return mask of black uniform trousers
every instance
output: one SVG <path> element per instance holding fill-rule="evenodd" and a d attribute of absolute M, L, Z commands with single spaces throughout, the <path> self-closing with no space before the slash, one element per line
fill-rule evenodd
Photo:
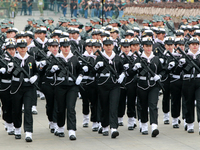
<path fill-rule="evenodd" d="M 119 84 L 110 83 L 106 83 L 102 85 L 98 85 L 98 89 L 101 106 L 101 113 L 102 111 L 101 119 L 101 123 L 102 127 L 106 127 L 110 125 L 110 128 L 114 128 L 117 129 L 118 127 L 118 107 L 120 95 L 120 88 Z"/>
<path fill-rule="evenodd" d="M 148 122 L 148 108 L 149 106 L 150 116 L 150 124 L 158 124 L 158 111 L 157 107 L 158 101 L 159 91 L 159 87 L 156 85 L 152 87 L 149 87 L 149 88 L 145 90 L 138 87 L 137 90 L 138 98 L 140 99 L 141 111 L 141 122 L 144 123 Z"/>
<path fill-rule="evenodd" d="M 13 98 L 12 102 L 13 114 L 12 112 L 14 127 L 16 128 L 20 128 L 22 123 L 22 104 L 24 104 L 24 131 L 27 132 L 33 132 L 33 120 L 31 108 L 32 108 L 32 103 L 34 99 L 33 95 L 35 94 L 35 88 L 32 86 L 21 86 L 18 91 L 14 94 L 13 93 Z"/>
<path fill-rule="evenodd" d="M 49 121 L 52 122 L 56 123 L 57 121 L 57 106 L 55 98 L 55 86 L 54 86 L 47 82 L 47 84 L 45 81 L 45 83 L 41 85 L 41 89 L 44 94 L 46 98 L 46 114 L 48 118 Z"/>
<path fill-rule="evenodd" d="M 34 92 L 35 91 L 33 96 L 34 98 L 33 103 L 32 101 L 32 106 L 37 106 L 37 89 L 34 85 L 35 90 L 34 88 Z"/>
<path fill-rule="evenodd" d="M 168 78 L 163 82 L 163 86 L 165 91 L 163 93 L 162 108 L 162 109 L 164 113 L 168 113 L 170 109 L 170 78 Z"/>
<path fill-rule="evenodd" d="M 97 106 L 98 98 L 96 84 L 94 81 L 93 83 L 92 83 L 88 85 L 84 84 L 84 90 L 81 88 L 79 88 L 80 94 L 81 92 L 82 100 L 82 106 L 83 104 L 82 108 L 83 108 L 82 112 L 84 115 L 88 115 L 89 113 L 89 106 L 91 110 L 91 116 L 90 120 L 93 122 L 97 122 Z"/>
<path fill-rule="evenodd" d="M 77 99 L 78 91 L 78 86 L 74 85 L 70 86 L 66 85 L 57 85 L 55 88 L 55 96 L 57 104 L 58 111 L 57 114 L 57 123 L 58 127 L 63 127 L 65 125 L 66 109 L 67 107 L 67 130 L 76 130 L 76 114 L 75 107 Z"/>
<path fill-rule="evenodd" d="M 8 90 L 2 91 L 0 93 L 0 97 L 2 104 L 2 109 L 3 115 L 2 113 L 3 120 L 7 122 L 7 123 L 11 123 L 13 122 L 12 117 L 12 95 L 10 93 L 10 88 L 6 89 Z"/>
<path fill-rule="evenodd" d="M 173 118 L 176 118 L 180 116 L 181 105 L 182 89 L 182 83 L 183 81 L 179 79 L 175 81 L 171 81 L 170 84 L 171 101 L 171 114 Z"/>
<path fill-rule="evenodd" d="M 132 117 L 136 118 L 136 112 L 135 105 L 137 90 L 136 92 L 137 86 L 137 82 L 131 82 L 130 84 L 126 85 L 126 89 L 122 88 L 121 87 L 120 97 L 118 111 L 118 117 L 123 117 L 125 113 L 126 105 L 127 104 L 127 116 L 130 117 L 128 118 Z M 127 98 L 127 102 L 126 104 L 126 97 Z"/>
<path fill-rule="evenodd" d="M 188 80 L 183 80 L 183 94 L 185 98 L 185 101 L 187 110 L 185 115 L 186 119 L 186 123 L 193 123 L 194 121 L 194 107 L 195 109 L 194 105 L 195 99 L 197 102 L 197 106 L 196 104 L 197 112 L 197 121 L 200 122 L 200 79 L 198 78 L 194 79 Z"/>

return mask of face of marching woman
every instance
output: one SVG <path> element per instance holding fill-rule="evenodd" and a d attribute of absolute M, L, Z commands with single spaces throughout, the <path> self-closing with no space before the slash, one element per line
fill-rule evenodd
<path fill-rule="evenodd" d="M 104 43 L 103 47 L 105 51 L 105 53 L 109 56 L 111 56 L 113 48 L 114 48 L 114 45 L 112 44 L 107 44 L 105 45 Z"/>
<path fill-rule="evenodd" d="M 48 46 L 48 50 L 54 55 L 56 55 L 57 54 L 59 49 L 58 45 L 50 45 L 52 46 Z"/>
<path fill-rule="evenodd" d="M 125 53 L 127 56 L 130 51 L 130 46 L 121 46 L 121 51 Z"/>
<path fill-rule="evenodd" d="M 93 51 L 93 47 L 88 45 L 85 47 L 85 48 L 88 53 L 91 54 Z"/>
<path fill-rule="evenodd" d="M 28 49 L 27 47 L 18 47 L 16 48 L 19 53 L 22 57 L 24 57 Z"/>
<path fill-rule="evenodd" d="M 61 46 L 60 48 L 62 52 L 65 57 L 69 54 L 70 50 L 70 46 Z"/>
<path fill-rule="evenodd" d="M 138 44 L 132 44 L 130 47 L 132 52 L 138 51 L 136 52 L 138 52 L 140 48 L 140 45 Z"/>
<path fill-rule="evenodd" d="M 150 55 L 152 51 L 152 47 L 153 49 L 152 45 L 144 45 L 146 44 L 143 45 L 144 52 L 147 56 L 151 56 Z"/>
<path fill-rule="evenodd" d="M 94 53 L 99 49 L 101 51 L 102 51 L 101 46 L 93 46 L 93 53 Z M 98 53 L 95 54 L 98 55 Z"/>
<path fill-rule="evenodd" d="M 167 50 L 169 50 L 172 54 L 172 52 L 174 48 L 174 44 L 165 44 L 166 51 Z"/>
<path fill-rule="evenodd" d="M 191 51 L 191 52 L 195 54 L 198 50 L 199 48 L 199 44 L 197 43 L 191 43 L 189 46 L 189 47 Z"/>
<path fill-rule="evenodd" d="M 15 48 L 8 48 L 6 49 L 13 58 L 15 54 Z"/>
<path fill-rule="evenodd" d="M 183 44 L 178 44 L 177 43 L 176 48 L 180 47 L 184 52 L 185 49 L 185 45 Z M 181 53 L 178 51 L 177 49 L 178 53 Z"/>

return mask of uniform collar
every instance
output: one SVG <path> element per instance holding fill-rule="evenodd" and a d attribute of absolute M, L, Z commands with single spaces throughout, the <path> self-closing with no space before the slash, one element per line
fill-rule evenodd
<path fill-rule="evenodd" d="M 111 56 L 108 56 L 105 52 L 105 51 L 102 53 L 104 56 L 105 57 L 109 60 L 109 64 L 112 64 L 113 63 L 112 60 L 115 56 L 116 55 L 112 50 L 112 52 Z"/>
<path fill-rule="evenodd" d="M 61 51 L 58 56 L 59 57 L 63 58 L 67 63 L 69 58 L 70 59 L 73 55 L 71 51 L 71 49 L 69 53 L 66 58 Z"/>
<path fill-rule="evenodd" d="M 145 58 L 146 59 L 148 60 L 146 61 L 150 63 L 151 59 L 155 56 L 152 51 L 150 55 L 148 58 L 144 52 L 142 52 L 141 57 Z"/>

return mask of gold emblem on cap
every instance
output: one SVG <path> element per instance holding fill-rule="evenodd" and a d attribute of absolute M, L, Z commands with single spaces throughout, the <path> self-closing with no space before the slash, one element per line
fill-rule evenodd
<path fill-rule="evenodd" d="M 127 38 L 126 40 L 125 38 L 125 42 L 128 42 Z"/>
<path fill-rule="evenodd" d="M 170 38 L 169 36 L 169 40 L 172 40 L 171 36 Z"/>
<path fill-rule="evenodd" d="M 111 38 L 107 37 L 107 41 L 108 40 Z"/>
<path fill-rule="evenodd" d="M 151 38 L 149 36 L 147 40 L 150 41 L 151 41 Z"/>
<path fill-rule="evenodd" d="M 64 39 L 64 42 L 67 42 L 67 39 Z"/>
<path fill-rule="evenodd" d="M 57 40 L 55 39 L 52 41 L 57 42 Z"/>
<path fill-rule="evenodd" d="M 22 38 L 21 42 L 25 42 Z"/>
<path fill-rule="evenodd" d="M 195 38 L 194 36 L 194 40 L 197 40 L 196 36 Z"/>

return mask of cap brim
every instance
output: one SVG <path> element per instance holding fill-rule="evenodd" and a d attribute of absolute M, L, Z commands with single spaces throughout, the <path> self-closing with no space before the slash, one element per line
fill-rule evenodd
<path fill-rule="evenodd" d="M 14 48 L 16 47 L 16 45 L 9 45 L 5 47 L 7 48 L 5 49 Z"/>
<path fill-rule="evenodd" d="M 26 44 L 17 44 L 16 47 L 26 47 L 28 45 Z"/>
<path fill-rule="evenodd" d="M 85 46 L 92 46 L 92 43 L 90 42 L 88 43 L 86 43 Z"/>
<path fill-rule="evenodd" d="M 48 46 L 58 45 L 57 46 L 60 44 L 56 42 L 51 42 L 53 43 L 49 43 Z"/>
<path fill-rule="evenodd" d="M 139 42 L 130 42 L 130 45 L 139 44 L 141 43 Z"/>
<path fill-rule="evenodd" d="M 91 45 L 101 47 L 102 46 L 101 43 L 94 43 Z"/>
<path fill-rule="evenodd" d="M 104 45 L 108 45 L 113 44 L 113 41 L 104 41 L 103 43 Z"/>
<path fill-rule="evenodd" d="M 60 43 L 60 46 L 70 46 L 70 43 L 66 43 L 68 42 L 64 43 Z"/>
<path fill-rule="evenodd" d="M 143 45 L 153 45 L 153 42 L 151 41 L 146 41 L 141 44 Z"/>
<path fill-rule="evenodd" d="M 130 46 L 130 44 L 129 43 L 125 43 L 123 44 L 122 42 L 121 46 Z"/>
<path fill-rule="evenodd" d="M 170 45 L 174 44 L 174 42 L 170 41 L 166 42 L 165 43 L 165 44 Z"/>

